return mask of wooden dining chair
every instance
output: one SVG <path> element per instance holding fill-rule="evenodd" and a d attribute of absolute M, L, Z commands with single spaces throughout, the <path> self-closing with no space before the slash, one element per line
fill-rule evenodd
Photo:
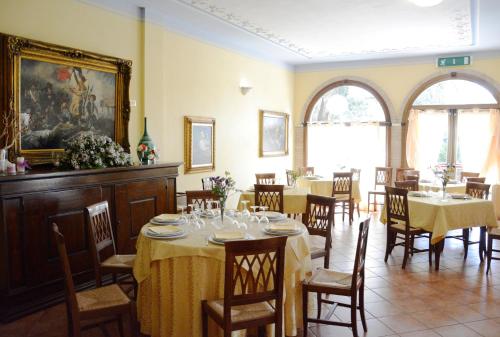
<path fill-rule="evenodd" d="M 409 191 L 418 191 L 419 189 L 418 180 L 406 180 L 402 181 L 395 181 L 395 187 L 405 189 Z"/>
<path fill-rule="evenodd" d="M 202 179 L 201 177 L 202 185 L 202 189 L 205 190 L 209 190 L 211 191 L 213 187 L 213 181 L 210 179 L 213 177 L 203 177 Z"/>
<path fill-rule="evenodd" d="M 218 201 L 220 199 L 210 190 L 193 190 L 191 191 L 186 191 L 186 197 L 187 205 L 192 205 L 197 206 L 202 209 L 207 209 L 207 205 L 211 202 L 214 206 L 214 201 Z M 191 210 L 189 206 L 186 212 L 191 213 Z"/>
<path fill-rule="evenodd" d="M 394 247 L 401 246 L 404 248 L 404 255 L 402 267 L 404 270 L 409 256 L 415 253 L 428 252 L 429 265 L 432 265 L 432 256 L 431 233 L 419 228 L 412 227 L 410 223 L 408 203 L 408 190 L 400 188 L 385 186 L 386 192 L 385 198 L 387 234 L 386 249 L 384 261 L 386 262 Z M 418 249 L 414 247 L 414 241 L 415 237 L 428 239 L 429 245 L 428 249 Z M 398 239 L 403 241 L 397 242 Z"/>
<path fill-rule="evenodd" d="M 354 203 L 352 197 L 352 172 L 334 172 L 333 177 L 332 197 L 336 198 L 335 203 L 336 208 L 341 208 L 340 212 L 336 212 L 336 214 L 342 214 L 342 221 L 344 221 L 345 215 L 346 213 L 349 218 L 349 224 L 352 224 L 353 218 L 353 211 Z"/>
<path fill-rule="evenodd" d="M 299 170 L 299 175 L 302 176 L 313 176 L 315 171 L 315 168 L 313 167 L 300 167 Z"/>
<path fill-rule="evenodd" d="M 404 176 L 406 172 L 410 171 L 411 172 L 416 170 L 413 168 L 396 168 L 396 172 L 395 181 L 400 181 L 407 180 Z"/>
<path fill-rule="evenodd" d="M 491 264 L 491 260 L 500 260 L 500 255 L 492 256 L 493 252 L 500 253 L 500 249 L 494 249 L 493 244 L 495 241 L 500 242 L 500 185 L 492 185 L 492 201 L 494 205 L 495 209 L 495 214 L 497 221 L 497 228 L 488 228 L 487 261 L 487 267 L 486 274 L 488 274 L 490 270 Z"/>
<path fill-rule="evenodd" d="M 132 302 L 121 289 L 118 285 L 114 284 L 89 290 L 79 292 L 75 292 L 75 289 L 65 243 L 64 237 L 59 230 L 57 224 L 53 223 L 52 226 L 53 236 L 57 247 L 64 276 L 66 308 L 67 312 L 68 336 L 75 337 L 81 337 L 82 330 L 98 327 L 102 330 L 105 336 L 110 336 L 106 329 L 105 324 L 113 322 L 118 322 L 119 333 L 121 337 L 130 336 L 130 332 L 133 331 L 132 316 Z"/>
<path fill-rule="evenodd" d="M 368 191 L 368 213 L 370 210 L 370 204 L 374 204 L 374 212 L 378 211 L 377 210 L 377 196 L 385 196 L 385 192 L 384 187 L 386 186 L 390 186 L 392 182 L 392 167 L 375 167 L 375 179 L 374 190 Z M 383 201 L 378 203 L 383 205 Z M 373 203 L 371 201 L 373 195 Z"/>
<path fill-rule="evenodd" d="M 133 276 L 133 267 L 136 256 L 135 254 L 117 254 L 111 222 L 108 203 L 107 200 L 85 208 L 85 216 L 89 233 L 90 243 L 90 250 L 93 261 L 96 283 L 97 287 L 102 287 L 102 275 L 112 274 L 114 284 L 118 280 L 117 276 L 121 274 L 128 274 L 132 281 L 123 280 L 119 283 L 124 284 L 131 284 L 134 290 L 134 299 L 137 294 L 137 285 Z"/>
<path fill-rule="evenodd" d="M 467 179 L 466 177 L 466 182 L 471 182 L 482 183 L 484 184 L 486 179 L 485 177 L 468 177 Z"/>
<path fill-rule="evenodd" d="M 348 327 L 351 327 L 352 331 L 354 337 L 358 337 L 357 326 L 357 310 L 360 311 L 361 320 L 364 332 L 368 331 L 365 318 L 364 301 L 365 273 L 365 263 L 370 219 L 367 219 L 360 223 L 358 237 L 354 267 L 352 273 L 345 273 L 323 268 L 314 271 L 313 276 L 308 280 L 303 282 L 302 290 L 303 300 L 303 336 L 307 337 L 308 333 L 308 322 Z M 331 321 L 330 318 L 337 306 L 350 308 L 351 320 L 350 322 Z M 313 292 L 318 293 L 317 310 L 317 318 L 308 318 L 308 293 Z M 343 303 L 322 298 L 322 294 L 350 297 L 350 303 Z M 331 304 L 333 307 L 325 318 L 321 318 L 321 308 L 323 303 Z"/>
<path fill-rule="evenodd" d="M 283 291 L 286 236 L 267 239 L 225 242 L 225 264 L 224 299 L 202 301 L 202 321 L 203 337 L 208 337 L 208 321 L 209 317 L 223 329 L 225 337 L 230 337 L 232 331 L 258 327 L 260 336 L 264 335 L 266 325 L 274 323 L 275 337 L 281 337 L 283 328 Z"/>
<path fill-rule="evenodd" d="M 271 185 L 275 184 L 275 179 L 276 181 L 275 174 L 276 173 L 262 173 L 258 174 L 255 174 L 256 178 L 256 182 L 257 184 L 266 185 Z"/>
<path fill-rule="evenodd" d="M 358 184 L 360 184 L 361 169 L 353 168 L 349 171 L 353 173 L 353 181 L 357 181 Z M 360 217 L 359 201 L 355 203 L 355 208 L 357 211 L 358 217 Z"/>
<path fill-rule="evenodd" d="M 417 170 L 407 170 L 403 172 L 403 181 L 412 180 L 414 180 L 418 182 L 420 179 L 420 172 Z M 401 180 L 397 180 L 395 181 L 399 181 Z"/>
<path fill-rule="evenodd" d="M 302 222 L 306 227 L 310 236 L 310 242 L 311 258 L 314 259 L 324 257 L 324 268 L 329 268 L 330 255 L 330 251 L 332 244 L 331 232 L 334 225 L 334 218 L 335 198 L 308 194 L 307 196 L 306 213 L 302 213 Z M 324 238 L 324 243 L 318 244 L 317 241 L 318 236 Z"/>
<path fill-rule="evenodd" d="M 479 177 L 480 175 L 480 173 L 476 172 L 470 172 L 462 171 L 461 175 L 461 179 L 460 180 L 465 183 L 466 183 L 468 178 L 473 177 Z"/>
<path fill-rule="evenodd" d="M 479 253 L 480 261 L 483 261 L 484 257 L 487 253 L 486 234 L 487 230 L 486 226 L 480 226 L 480 236 L 479 241 L 470 241 L 470 234 L 473 228 L 464 228 L 462 231 L 462 239 L 464 246 L 464 260 L 467 258 L 469 245 L 475 244 L 479 244 Z M 477 199 L 483 199 L 487 200 L 489 196 L 490 185 L 488 184 L 467 181 L 466 185 L 466 189 L 465 193 L 470 196 Z M 459 239 L 459 237 L 454 237 Z"/>
<path fill-rule="evenodd" d="M 274 211 L 284 213 L 284 185 L 270 185 L 254 184 L 254 194 L 255 206 L 267 206 L 270 211 Z"/>

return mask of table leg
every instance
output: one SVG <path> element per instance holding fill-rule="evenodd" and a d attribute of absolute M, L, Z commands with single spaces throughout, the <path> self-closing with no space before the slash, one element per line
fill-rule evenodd
<path fill-rule="evenodd" d="M 440 261 L 440 257 L 441 253 L 443 250 L 445 242 L 445 241 L 444 237 L 442 240 L 435 244 L 434 243 L 435 261 L 435 270 L 438 271 L 439 269 Z"/>

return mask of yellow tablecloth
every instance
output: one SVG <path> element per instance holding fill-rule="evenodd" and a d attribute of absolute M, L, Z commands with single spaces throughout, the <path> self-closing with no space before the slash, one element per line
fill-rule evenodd
<path fill-rule="evenodd" d="M 419 190 L 424 191 L 431 191 L 435 192 L 442 191 L 442 184 L 426 183 L 419 182 Z M 466 188 L 466 184 L 448 184 L 446 187 L 446 192 L 450 193 L 454 193 L 461 194 L 465 193 Z"/>
<path fill-rule="evenodd" d="M 207 223 L 206 229 L 190 233 L 185 239 L 169 240 L 158 240 L 145 237 L 142 230 L 137 242 L 137 256 L 133 270 L 139 289 L 137 301 L 138 315 L 142 333 L 156 337 L 192 337 L 201 336 L 201 301 L 205 299 L 212 300 L 224 297 L 224 266 L 225 254 L 224 247 L 206 242 L 207 235 L 214 229 L 213 223 Z M 301 282 L 312 273 L 308 233 L 304 231 L 302 235 L 290 236 L 287 241 L 285 263 L 284 314 L 285 331 L 287 336 L 297 335 L 297 327 L 302 327 L 302 317 Z M 250 224 L 247 232 L 257 238 L 267 237 L 260 229 L 259 224 Z M 209 327 L 209 336 L 219 336 L 220 333 L 212 321 Z M 288 218 L 286 221 L 295 221 Z M 299 221 L 298 225 L 303 226 Z"/>
<path fill-rule="evenodd" d="M 323 179 L 325 178 L 318 179 L 311 179 L 304 177 L 299 177 L 296 181 L 297 188 L 306 189 L 310 193 L 316 195 L 328 196 L 332 196 L 333 183 L 333 179 Z M 353 179 L 352 186 L 352 198 L 354 199 L 355 203 L 359 203 L 361 200 L 361 196 L 360 192 L 359 181 Z"/>
<path fill-rule="evenodd" d="M 289 214 L 301 214 L 306 212 L 306 207 L 308 190 L 301 188 L 289 188 L 285 187 L 284 193 L 283 197 L 284 197 L 283 203 L 284 209 L 284 213 Z M 249 200 L 248 208 L 254 204 L 255 191 L 244 191 L 240 196 L 240 200 Z"/>
<path fill-rule="evenodd" d="M 484 226 L 493 227 L 497 227 L 492 201 L 480 199 L 462 200 L 448 199 L 442 202 L 439 197 L 434 196 L 432 197 L 408 197 L 408 202 L 410 221 L 411 227 L 421 228 L 432 233 L 431 243 L 434 244 L 444 239 L 448 231 L 456 229 Z M 380 216 L 380 221 L 385 224 L 387 222 L 385 204 L 383 210 Z"/>

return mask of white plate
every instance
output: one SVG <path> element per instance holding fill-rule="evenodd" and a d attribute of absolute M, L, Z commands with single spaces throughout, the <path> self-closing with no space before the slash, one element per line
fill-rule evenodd
<path fill-rule="evenodd" d="M 208 241 L 214 244 L 219 245 L 224 245 L 225 242 L 237 241 L 248 240 L 253 240 L 256 238 L 251 235 L 247 233 L 246 233 L 244 238 L 243 239 L 239 238 L 240 239 L 222 240 L 217 240 L 212 233 L 208 238 Z"/>
<path fill-rule="evenodd" d="M 156 239 L 165 239 L 167 240 L 172 239 L 176 239 L 183 238 L 187 236 L 187 232 L 183 231 L 180 232 L 173 235 L 161 235 L 153 234 L 147 230 L 145 231 L 144 232 L 144 236 L 149 238 Z"/>
<path fill-rule="evenodd" d="M 273 211 L 268 211 L 262 212 L 264 211 L 260 211 L 255 213 L 259 216 L 263 216 L 265 214 L 268 219 L 271 220 L 280 220 L 286 218 L 286 216 L 285 214 Z"/>
<path fill-rule="evenodd" d="M 271 230 L 266 227 L 261 230 L 266 234 L 274 236 L 292 236 L 299 235 L 303 233 L 305 229 L 303 228 L 298 228 L 297 230 L 293 231 L 287 230 L 281 231 Z"/>
<path fill-rule="evenodd" d="M 415 197 L 428 197 L 428 194 L 424 192 L 414 191 L 410 191 L 408 194 L 408 196 Z"/>
<path fill-rule="evenodd" d="M 452 199 L 463 200 L 469 200 L 473 198 L 468 195 L 464 194 L 450 194 L 450 195 Z"/>
<path fill-rule="evenodd" d="M 155 225 L 165 225 L 163 226 L 169 225 L 173 225 L 175 226 L 184 224 L 187 222 L 184 220 L 180 220 L 176 222 L 158 222 L 153 219 L 152 219 L 148 222 Z"/>

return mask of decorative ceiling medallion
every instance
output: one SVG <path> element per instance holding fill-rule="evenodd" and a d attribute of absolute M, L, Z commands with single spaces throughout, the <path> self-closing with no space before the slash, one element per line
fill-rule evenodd
<path fill-rule="evenodd" d="M 321 7 L 312 7 L 309 16 L 318 14 L 318 22 L 325 22 L 325 14 L 332 23 L 327 28 L 316 22 L 308 22 L 299 11 L 296 3 L 292 3 L 286 10 L 292 11 L 280 18 L 274 18 L 268 14 L 273 10 L 278 11 L 282 3 L 261 2 L 262 8 L 255 9 L 259 1 L 245 3 L 220 0 L 176 0 L 271 42 L 306 58 L 323 58 L 369 54 L 404 52 L 433 48 L 446 48 L 472 45 L 471 10 L 469 0 L 458 0 L 441 9 L 440 16 L 428 19 L 428 12 L 417 12 L 404 7 L 402 3 L 395 5 L 391 2 L 378 0 L 379 5 L 396 11 L 401 16 L 392 18 L 400 21 L 393 24 L 407 23 L 406 31 L 390 29 L 392 23 L 367 10 L 368 6 L 360 9 L 366 11 L 358 14 L 372 15 L 365 24 L 365 31 L 360 32 L 350 31 L 349 26 L 344 25 L 340 27 L 345 30 L 345 34 L 339 33 L 340 19 L 345 21 L 345 17 L 335 11 L 331 11 L 332 4 L 327 3 Z M 297 24 L 295 27 L 279 25 L 279 20 L 292 15 Z M 350 14 L 358 8 L 345 6 L 346 14 Z M 414 19 L 405 22 L 405 15 Z M 280 33 L 274 32 L 281 29 Z M 254 21 L 260 21 L 259 25 Z M 270 28 L 265 26 L 275 26 Z"/>

